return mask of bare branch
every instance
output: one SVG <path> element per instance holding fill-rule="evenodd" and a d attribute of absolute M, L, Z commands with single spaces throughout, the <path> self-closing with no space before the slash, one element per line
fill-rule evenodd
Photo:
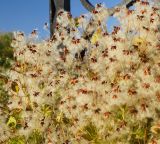
<path fill-rule="evenodd" d="M 112 8 L 110 8 L 109 7 L 108 12 L 111 17 L 115 12 L 117 7 L 121 7 L 125 5 L 127 6 L 125 7 L 129 9 L 132 5 L 133 7 L 133 4 L 137 1 L 135 0 L 124 0 L 119 4 L 118 4 Z"/>
<path fill-rule="evenodd" d="M 80 0 L 82 4 L 88 11 L 92 12 L 95 8 L 88 0 Z"/>
<path fill-rule="evenodd" d="M 127 4 L 126 7 L 126 8 L 130 9 L 129 8 L 134 5 L 134 2 L 135 4 L 137 0 L 133 0 Z"/>
<path fill-rule="evenodd" d="M 125 7 L 129 9 L 132 5 L 133 7 L 133 4 L 138 0 L 123 0 L 121 3 L 112 8 L 108 8 L 106 9 L 108 12 L 109 16 L 112 16 L 115 12 L 118 7 L 127 6 Z M 97 23 L 95 21 L 94 23 L 92 19 L 91 19 L 84 32 L 82 35 L 82 36 L 84 39 L 88 39 L 91 38 L 94 32 L 94 31 L 96 28 Z M 82 3 L 82 1 L 87 3 L 90 2 L 87 0 L 88 1 L 86 2 L 86 0 L 82 0 L 81 1 Z M 94 10 L 93 6 L 92 9 L 93 10 Z M 92 28 L 93 27 L 95 28 Z"/>
<path fill-rule="evenodd" d="M 121 3 L 112 8 L 108 9 L 109 14 L 110 16 L 114 14 L 117 7 L 120 7 L 126 5 L 126 8 L 131 8 L 129 7 L 133 6 L 133 4 L 137 1 L 135 0 L 123 0 Z M 88 11 L 92 12 L 95 8 L 89 1 L 90 0 L 80 0 L 82 4 Z"/>

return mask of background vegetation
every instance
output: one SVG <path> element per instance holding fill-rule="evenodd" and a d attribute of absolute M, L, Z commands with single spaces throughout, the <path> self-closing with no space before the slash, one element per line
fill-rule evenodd
<path fill-rule="evenodd" d="M 11 63 L 11 60 L 13 60 L 13 49 L 10 45 L 12 40 L 13 34 L 11 33 L 1 33 L 0 36 L 0 72 L 5 69 L 9 68 Z"/>

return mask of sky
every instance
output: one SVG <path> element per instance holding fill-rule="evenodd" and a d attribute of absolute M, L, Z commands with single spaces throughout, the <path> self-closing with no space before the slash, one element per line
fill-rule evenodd
<path fill-rule="evenodd" d="M 28 34 L 34 29 L 38 29 L 40 35 L 45 37 L 46 36 L 50 33 L 44 30 L 43 29 L 44 23 L 49 21 L 49 0 L 1 0 L 0 7 L 0 32 L 20 31 L 22 31 Z M 80 2 L 80 0 L 71 0 L 71 12 L 73 16 L 74 17 L 79 16 L 79 15 L 88 13 L 88 11 L 84 8 Z M 90 2 L 94 5 L 97 3 L 102 3 L 106 5 L 108 7 L 112 7 L 121 2 L 121 0 L 90 0 Z M 117 21 L 114 19 L 112 18 L 111 17 L 107 23 L 110 30 L 112 26 L 117 24 Z"/>

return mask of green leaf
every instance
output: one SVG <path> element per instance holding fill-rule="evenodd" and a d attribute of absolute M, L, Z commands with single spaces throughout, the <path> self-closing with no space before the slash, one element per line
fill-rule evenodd
<path fill-rule="evenodd" d="M 0 104 L 5 105 L 8 103 L 9 97 L 8 93 L 4 90 L 2 86 L 0 84 Z"/>
<path fill-rule="evenodd" d="M 41 89 L 42 90 L 45 86 L 44 82 L 41 81 L 38 86 L 40 90 Z"/>
<path fill-rule="evenodd" d="M 44 138 L 41 132 L 37 130 L 34 130 L 29 136 L 28 141 L 27 139 L 28 144 L 43 144 L 44 142 Z"/>
<path fill-rule="evenodd" d="M 85 126 L 83 130 L 83 134 L 82 137 L 87 140 L 90 141 L 96 140 L 98 138 L 98 134 L 97 129 L 95 125 L 92 125 L 94 124 L 90 122 L 89 124 Z"/>
<path fill-rule="evenodd" d="M 19 91 L 19 87 L 17 83 L 18 82 L 13 81 L 11 85 L 11 88 L 13 91 L 18 93 Z"/>
<path fill-rule="evenodd" d="M 19 136 L 12 138 L 8 140 L 7 144 L 26 144 L 25 139 L 25 137 L 23 136 Z"/>
<path fill-rule="evenodd" d="M 17 122 L 15 118 L 16 117 L 10 116 L 7 122 L 7 126 L 15 128 L 17 124 Z"/>
<path fill-rule="evenodd" d="M 13 109 L 10 113 L 10 115 L 7 122 L 7 126 L 8 126 L 13 129 L 18 129 L 22 127 L 22 123 L 20 122 L 22 122 L 21 113 L 22 109 L 21 109 L 15 108 L 17 109 Z"/>
<path fill-rule="evenodd" d="M 52 112 L 52 107 L 50 105 L 46 104 L 42 106 L 41 109 L 42 112 L 45 117 L 47 117 L 51 116 Z"/>

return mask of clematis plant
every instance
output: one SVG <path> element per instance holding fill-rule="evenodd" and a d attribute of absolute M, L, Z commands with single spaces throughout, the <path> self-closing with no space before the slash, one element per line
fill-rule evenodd
<path fill-rule="evenodd" d="M 143 143 L 147 144 L 159 143 L 160 141 L 158 125 L 160 116 L 160 46 L 158 26 L 160 21 L 159 8 L 153 3 L 146 1 L 137 1 L 134 10 L 129 10 L 124 7 L 119 7 L 114 15 L 120 22 L 120 26 L 114 26 L 113 31 L 109 34 L 104 27 L 104 22 L 98 21 L 103 16 L 104 19 L 103 7 L 97 7 L 97 13 L 92 13 L 90 18 L 84 15 L 75 19 L 67 12 L 61 10 L 58 15 L 57 21 L 58 23 L 55 33 L 51 39 L 37 42 L 37 35 L 35 30 L 28 38 L 23 32 L 16 32 L 12 44 L 14 48 L 14 55 L 15 61 L 7 74 L 8 79 L 4 89 L 8 92 L 9 98 L 4 111 L 0 111 L 1 126 L 0 129 L 0 139 L 1 143 L 9 143 L 18 139 L 18 143 L 38 144 L 42 143 L 47 144 L 59 144 L 63 143 L 84 144 L 92 143 L 99 144 L 108 144 L 112 143 L 127 144 Z M 94 32 L 88 38 L 84 37 L 85 28 L 89 26 Z"/>

